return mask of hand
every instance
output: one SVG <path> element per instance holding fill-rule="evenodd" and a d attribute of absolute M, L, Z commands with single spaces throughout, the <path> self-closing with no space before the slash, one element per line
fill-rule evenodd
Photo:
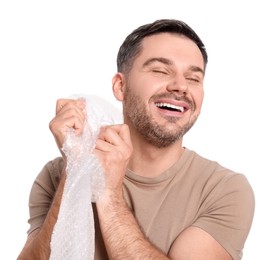
<path fill-rule="evenodd" d="M 58 99 L 56 105 L 56 116 L 49 122 L 49 127 L 56 141 L 58 148 L 61 149 L 65 141 L 66 136 L 69 129 L 73 129 L 77 135 L 78 134 L 82 133 L 83 128 L 85 119 L 85 114 L 84 110 L 85 106 L 85 101 L 81 100 L 65 99 Z M 63 157 L 65 158 L 64 154 L 62 153 Z"/>
<path fill-rule="evenodd" d="M 130 136 L 129 127 L 125 124 L 121 124 L 119 125 L 115 125 L 102 127 L 99 134 L 94 151 L 94 153 L 98 158 L 104 170 L 105 178 L 106 181 L 105 186 L 105 191 L 115 193 L 121 193 L 123 180 L 126 172 L 127 166 L 133 150 Z"/>

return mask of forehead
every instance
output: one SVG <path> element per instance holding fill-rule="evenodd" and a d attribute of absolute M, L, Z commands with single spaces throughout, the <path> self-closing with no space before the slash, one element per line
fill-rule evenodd
<path fill-rule="evenodd" d="M 161 57 L 166 58 L 175 62 L 185 62 L 190 63 L 190 65 L 198 66 L 204 69 L 204 61 L 201 52 L 196 44 L 190 39 L 184 36 L 184 35 L 168 33 L 160 33 L 158 34 L 152 35 L 144 38 L 141 46 L 142 48 L 140 53 L 137 58 L 138 61 L 141 61 L 156 57 Z"/>

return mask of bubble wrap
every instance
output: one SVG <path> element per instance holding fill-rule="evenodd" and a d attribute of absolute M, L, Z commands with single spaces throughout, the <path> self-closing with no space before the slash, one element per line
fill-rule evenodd
<path fill-rule="evenodd" d="M 94 230 L 94 218 L 91 203 L 96 201 L 100 197 L 105 185 L 104 175 L 100 163 L 92 151 L 101 126 L 122 123 L 122 117 L 120 112 L 108 102 L 98 96 L 75 95 L 70 98 L 79 99 L 84 99 L 86 104 L 86 110 L 87 118 L 84 125 L 84 129 L 81 135 L 75 135 L 73 130 L 69 131 L 62 149 L 67 157 L 67 167 L 66 171 L 67 175 L 59 213 L 57 221 L 55 225 L 51 239 L 51 249 L 50 260 L 81 260 L 94 259 L 94 243 L 95 239 Z"/>

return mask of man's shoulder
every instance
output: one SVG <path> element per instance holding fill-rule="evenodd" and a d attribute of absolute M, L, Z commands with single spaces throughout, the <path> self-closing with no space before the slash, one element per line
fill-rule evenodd
<path fill-rule="evenodd" d="M 56 188 L 57 188 L 62 172 L 64 166 L 64 162 L 62 157 L 56 157 L 53 159 L 48 161 L 43 167 L 39 173 L 35 181 L 35 183 L 37 183 L 41 185 L 52 185 Z"/>
<path fill-rule="evenodd" d="M 187 159 L 189 162 L 189 168 L 193 173 L 193 174 L 197 175 L 197 178 L 202 177 L 200 178 L 206 179 L 210 181 L 217 182 L 231 182 L 239 184 L 243 184 L 247 186 L 249 186 L 249 184 L 245 174 L 234 170 L 227 167 L 218 162 L 218 161 L 207 158 L 192 150 L 188 150 L 187 153 L 188 154 Z"/>

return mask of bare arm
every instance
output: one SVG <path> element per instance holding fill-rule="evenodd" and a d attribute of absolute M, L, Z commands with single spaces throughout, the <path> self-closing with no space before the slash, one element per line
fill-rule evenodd
<path fill-rule="evenodd" d="M 130 155 L 131 155 L 132 147 L 127 126 L 115 126 L 108 127 L 102 131 L 97 142 L 95 153 L 98 155 L 104 169 L 106 178 L 106 188 L 105 193 L 97 203 L 97 208 L 100 225 L 101 230 L 109 258 L 114 260 L 119 259 L 162 259 L 185 260 L 231 260 L 232 258 L 222 246 L 211 236 L 200 228 L 191 227 L 182 232 L 173 244 L 168 256 L 162 252 L 157 248 L 145 237 L 132 213 L 127 206 L 123 196 L 122 185 L 124 176 Z"/>
<path fill-rule="evenodd" d="M 37 229 L 30 234 L 19 256 L 18 255 L 18 260 L 22 260 L 39 259 L 43 260 L 49 259 L 50 253 L 50 243 L 53 230 L 55 224 L 57 220 L 58 216 L 63 189 L 65 181 L 65 174 L 63 174 L 58 188 L 53 201 L 43 224 L 40 229 Z"/>
<path fill-rule="evenodd" d="M 122 184 L 128 162 L 132 152 L 132 146 L 129 134 L 129 128 L 125 125 L 119 125 L 103 128 L 96 145 L 95 153 L 99 157 L 105 172 L 106 178 L 106 189 L 104 194 L 97 203 L 97 208 L 100 226 L 108 254 L 110 259 L 168 259 L 168 258 L 157 249 L 149 242 L 140 229 L 133 215 L 127 206 L 124 199 L 122 189 Z"/>
<path fill-rule="evenodd" d="M 229 254 L 213 237 L 203 230 L 199 228 L 191 226 L 182 232 L 177 238 L 173 244 L 169 253 L 170 259 L 179 260 L 231 260 L 233 259 Z"/>
<path fill-rule="evenodd" d="M 125 203 L 122 199 L 118 199 L 115 194 L 110 194 L 109 202 L 101 203 L 97 208 L 101 226 L 101 229 L 110 259 L 158 259 L 187 260 L 232 260 L 232 258 L 224 248 L 211 236 L 206 232 L 199 228 L 195 227 L 190 227 L 181 233 L 172 246 L 168 256 L 164 254 L 148 241 L 140 229 L 133 215 L 127 207 Z"/>
<path fill-rule="evenodd" d="M 66 163 L 66 159 L 63 153 L 62 154 L 65 162 L 59 185 L 54 197 L 53 201 L 50 207 L 44 222 L 40 228 L 34 231 L 29 235 L 25 244 L 18 258 L 19 260 L 42 259 L 49 259 L 50 253 L 50 245 L 52 233 L 57 220 L 62 196 L 66 177 L 65 171 Z M 52 133 L 56 141 L 58 148 L 61 149 L 64 142 L 67 133 L 69 128 L 73 128 L 77 134 L 82 132 L 83 124 L 85 117 L 84 112 L 83 114 L 84 105 L 82 102 L 74 100 L 65 99 L 57 100 L 56 111 L 56 115 L 54 119 L 50 122 L 49 126 Z"/>
<path fill-rule="evenodd" d="M 125 203 L 123 196 L 116 193 L 111 193 L 97 203 L 97 207 L 101 230 L 109 257 L 111 259 L 158 259 L 160 260 L 169 258 L 151 244 L 142 232 L 133 215 Z"/>

